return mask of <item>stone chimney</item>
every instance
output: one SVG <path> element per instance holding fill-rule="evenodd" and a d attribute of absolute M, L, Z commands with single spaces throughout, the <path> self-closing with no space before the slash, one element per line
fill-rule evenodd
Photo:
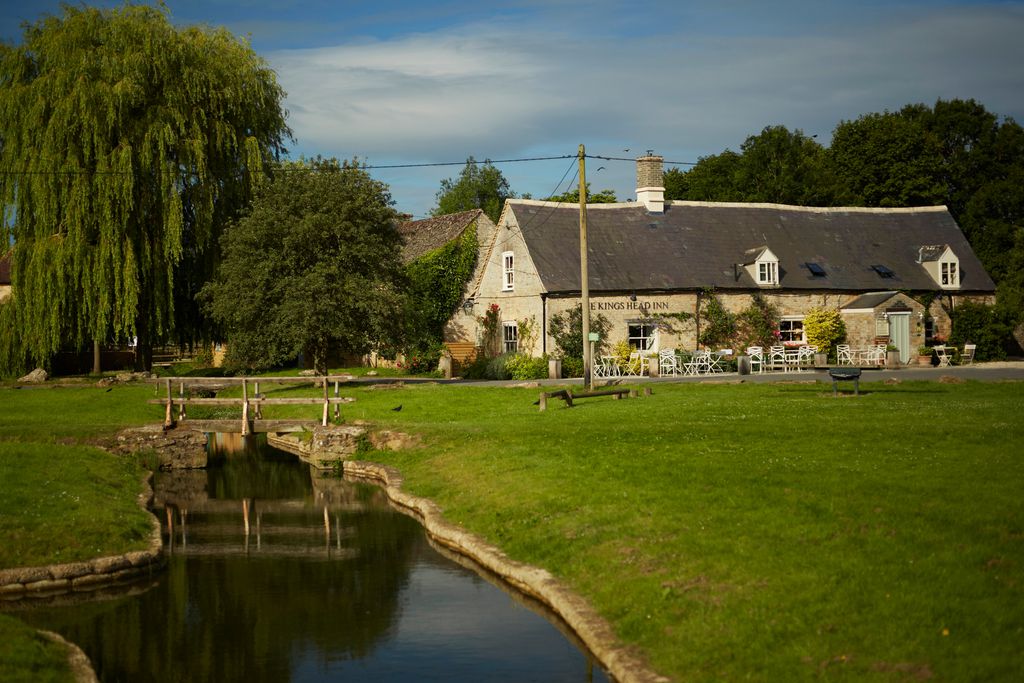
<path fill-rule="evenodd" d="M 647 155 L 637 158 L 637 183 L 636 187 L 637 201 L 644 204 L 648 212 L 655 213 L 663 213 L 664 206 L 663 157 L 655 155 L 649 151 Z"/>

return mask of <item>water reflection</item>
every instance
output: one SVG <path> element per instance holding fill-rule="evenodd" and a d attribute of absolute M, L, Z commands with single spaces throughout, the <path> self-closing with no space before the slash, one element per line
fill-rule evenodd
<path fill-rule="evenodd" d="M 471 572 L 432 550 L 417 522 L 391 510 L 379 488 L 316 476 L 290 456 L 250 441 L 241 448 L 218 453 L 207 471 L 161 473 L 154 480 L 156 513 L 163 522 L 170 567 L 155 587 L 138 595 L 72 606 L 41 606 L 18 615 L 27 621 L 59 631 L 87 651 L 103 681 L 178 680 L 312 681 L 331 680 L 607 680 L 554 626 Z"/>

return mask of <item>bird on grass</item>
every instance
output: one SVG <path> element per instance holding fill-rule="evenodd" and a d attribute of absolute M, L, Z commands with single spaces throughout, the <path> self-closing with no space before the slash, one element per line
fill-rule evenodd
<path fill-rule="evenodd" d="M 391 411 L 398 412 L 402 410 L 402 404 L 399 404 L 398 406 L 391 409 Z"/>

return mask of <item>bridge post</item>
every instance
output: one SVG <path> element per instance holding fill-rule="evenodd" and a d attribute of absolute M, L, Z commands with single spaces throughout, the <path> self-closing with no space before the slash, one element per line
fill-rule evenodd
<path fill-rule="evenodd" d="M 334 398 L 337 399 L 339 398 L 339 380 L 336 379 L 334 383 Z M 336 403 L 334 411 L 334 417 L 337 421 L 340 417 L 340 403 Z"/>
<path fill-rule="evenodd" d="M 324 427 L 328 426 L 329 412 L 328 379 L 325 375 L 323 378 L 323 401 L 322 426 Z"/>
<path fill-rule="evenodd" d="M 242 384 L 243 394 L 242 419 L 242 429 L 241 433 L 243 437 L 249 435 L 249 409 L 248 394 L 247 379 L 243 378 Z"/>
<path fill-rule="evenodd" d="M 169 428 L 173 427 L 173 412 L 172 414 L 173 407 L 171 383 L 170 379 L 166 379 L 167 401 L 165 415 L 164 427 Z"/>

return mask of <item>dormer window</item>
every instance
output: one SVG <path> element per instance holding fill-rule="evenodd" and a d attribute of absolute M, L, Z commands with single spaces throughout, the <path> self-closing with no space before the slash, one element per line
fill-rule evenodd
<path fill-rule="evenodd" d="M 931 245 L 920 247 L 918 260 L 933 279 L 944 289 L 955 289 L 960 287 L 960 276 L 959 259 L 948 245 Z"/>
<path fill-rule="evenodd" d="M 766 247 L 762 248 L 754 261 L 754 274 L 757 284 L 763 286 L 777 286 L 779 283 L 779 275 L 778 258 Z"/>
<path fill-rule="evenodd" d="M 512 291 L 514 288 L 514 253 L 510 251 L 502 253 L 503 271 L 502 291 Z"/>
<path fill-rule="evenodd" d="M 940 285 L 944 287 L 959 287 L 959 279 L 958 262 L 955 260 L 949 260 L 939 262 L 940 270 Z"/>

